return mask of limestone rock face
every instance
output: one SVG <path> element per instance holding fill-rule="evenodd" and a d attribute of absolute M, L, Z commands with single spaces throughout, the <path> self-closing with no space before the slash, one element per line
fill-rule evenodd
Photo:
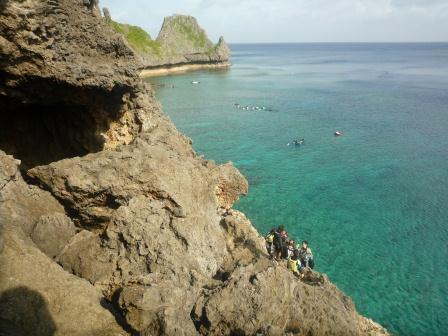
<path fill-rule="evenodd" d="M 163 52 L 162 56 L 164 65 L 190 63 L 211 63 L 228 62 L 230 57 L 230 50 L 222 37 L 220 39 L 217 45 L 214 45 L 207 36 L 205 31 L 200 27 L 196 19 L 192 16 L 180 15 L 175 15 L 165 18 L 162 27 L 156 41 L 161 44 Z"/>
<path fill-rule="evenodd" d="M 208 38 L 204 30 L 199 25 L 196 19 L 192 16 L 178 15 L 174 15 L 165 18 L 158 36 L 157 39 L 168 51 L 181 54 L 194 54 L 200 52 L 205 52 L 213 47 L 212 43 Z"/>
<path fill-rule="evenodd" d="M 162 112 L 150 88 L 139 80 L 134 52 L 92 11 L 99 6 L 96 1 L 55 0 L 1 2 L 0 21 L 0 119 L 0 332 L 9 335 L 220 335 L 224 334 L 237 335 L 381 335 L 387 333 L 383 328 L 358 314 L 351 300 L 342 293 L 324 276 L 310 271 L 299 281 L 283 264 L 275 265 L 268 259 L 262 238 L 243 214 L 230 208 L 238 198 L 248 192 L 248 182 L 230 163 L 219 165 L 198 156 L 191 147 L 191 140 L 180 133 Z M 227 51 L 222 40 L 217 48 L 223 56 Z"/>
<path fill-rule="evenodd" d="M 26 235 L 30 236 L 35 228 L 37 222 L 44 216 L 56 216 L 66 214 L 63 206 L 54 199 L 51 194 L 35 186 L 29 185 L 23 180 L 19 167 L 20 161 L 0 151 L 0 229 L 13 229 Z"/>
<path fill-rule="evenodd" d="M 71 219 L 64 214 L 58 212 L 53 214 L 41 216 L 37 221 L 30 236 L 33 241 L 39 248 L 43 252 L 52 258 L 55 258 L 62 250 L 69 241 L 76 233 L 76 229 Z"/>
<path fill-rule="evenodd" d="M 116 323 L 112 307 L 103 299 L 100 291 L 92 286 L 85 280 L 76 277 L 66 272 L 52 260 L 75 233 L 74 225 L 66 215 L 64 209 L 49 193 L 27 183 L 23 180 L 19 170 L 20 161 L 16 160 L 0 151 L 0 315 L 1 335 L 126 335 L 121 326 Z"/>
<path fill-rule="evenodd" d="M 171 67 L 179 65 L 197 64 L 220 65 L 228 65 L 230 54 L 230 50 L 222 36 L 216 45 L 211 42 L 206 33 L 199 25 L 197 21 L 194 17 L 185 15 L 174 15 L 165 18 L 160 31 L 156 40 L 152 40 L 148 33 L 145 41 L 141 41 L 141 45 L 133 45 L 134 40 L 128 38 L 130 47 L 134 49 L 137 55 L 146 69 L 163 67 Z M 111 26 L 120 32 L 126 37 L 129 33 L 129 28 L 140 29 L 140 28 L 117 23 L 112 23 L 105 14 L 106 21 L 111 22 Z"/>
<path fill-rule="evenodd" d="M 106 21 L 109 22 L 112 20 L 110 12 L 108 8 L 106 7 L 104 7 L 103 10 L 103 14 Z"/>
<path fill-rule="evenodd" d="M 152 107 L 143 84 L 137 80 L 138 69 L 142 66 L 135 60 L 134 53 L 124 41 L 122 36 L 113 32 L 105 23 L 92 13 L 92 8 L 83 5 L 82 1 L 62 0 L 30 1 L 3 1 L 0 15 L 0 101 L 1 107 L 0 124 L 10 126 L 0 131 L 0 147 L 8 153 L 21 158 L 23 164 L 29 167 L 61 159 L 130 143 L 140 131 L 156 126 L 151 111 L 160 111 Z M 36 140 L 40 143 L 39 147 L 35 146 Z"/>
<path fill-rule="evenodd" d="M 27 241 L 10 230 L 3 234 L 4 246 L 0 256 L 0 313 L 1 335 L 76 335 L 83 336 L 88 335 L 123 336 L 128 334 L 116 323 L 114 315 L 107 309 L 102 307 L 102 297 L 101 292 L 93 287 L 86 281 L 69 274 Z M 105 301 L 103 305 L 108 306 Z"/>
<path fill-rule="evenodd" d="M 238 199 L 239 195 L 247 192 L 247 182 L 232 165 L 219 166 L 199 158 L 192 152 L 188 140 L 178 136 L 177 131 L 159 128 L 156 133 L 143 135 L 133 144 L 114 151 L 106 151 L 34 168 L 27 173 L 45 189 L 47 189 L 64 204 L 78 224 L 89 230 L 103 229 L 103 247 L 98 240 L 98 248 L 103 251 L 92 252 L 93 247 L 85 248 L 86 240 L 67 248 L 61 256 L 64 266 L 71 255 L 85 255 L 85 259 L 91 259 L 86 254 L 117 256 L 124 246 L 129 250 L 125 257 L 132 255 L 135 262 L 128 265 L 133 271 L 129 270 L 125 276 L 122 271 L 120 277 L 132 278 L 145 272 L 159 269 L 162 259 L 164 267 L 180 273 L 179 265 L 184 269 L 194 268 L 208 276 L 215 274 L 222 263 L 226 250 L 226 239 L 220 221 L 219 209 L 230 205 Z M 84 268 L 101 269 L 103 267 L 83 264 L 81 269 L 72 264 L 69 268 L 79 274 L 92 273 Z M 156 139 L 159 132 L 166 135 L 164 139 Z M 118 264 L 125 263 L 119 257 Z"/>
<path fill-rule="evenodd" d="M 215 53 L 214 58 L 219 61 L 228 61 L 230 57 L 230 49 L 224 39 L 225 38 L 221 36 L 215 48 Z"/>

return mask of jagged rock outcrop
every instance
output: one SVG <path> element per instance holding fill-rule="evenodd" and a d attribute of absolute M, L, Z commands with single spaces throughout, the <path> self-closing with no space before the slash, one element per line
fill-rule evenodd
<path fill-rule="evenodd" d="M 112 19 L 111 16 L 109 9 L 106 7 L 104 7 L 103 10 L 104 20 L 105 18 L 106 22 L 111 22 Z"/>
<path fill-rule="evenodd" d="M 229 49 L 224 48 L 226 45 L 222 36 L 216 46 L 210 41 L 205 32 L 199 25 L 196 19 L 192 16 L 180 15 L 173 15 L 164 19 L 157 41 L 161 44 L 164 52 L 163 56 L 165 64 L 213 62 L 225 62 L 229 60 Z M 218 46 L 220 50 L 217 53 Z"/>
<path fill-rule="evenodd" d="M 1 108 L 0 123 L 7 126 L 0 133 L 0 148 L 20 158 L 24 164 L 30 167 L 51 162 L 66 157 L 81 155 L 131 142 L 138 133 L 155 125 L 152 116 L 143 84 L 137 81 L 139 64 L 133 61 L 134 53 L 129 49 L 121 36 L 110 31 L 103 22 L 93 15 L 90 7 L 84 6 L 82 1 L 35 1 L 2 1 L 0 28 L 0 100 Z M 153 108 L 153 113 L 160 114 L 159 108 Z M 34 146 L 37 140 L 41 146 Z"/>
<path fill-rule="evenodd" d="M 215 47 L 215 56 L 214 54 L 215 59 L 219 62 L 225 62 L 229 60 L 230 54 L 230 49 L 229 47 L 222 36 L 221 36 L 216 46 Z"/>
<path fill-rule="evenodd" d="M 223 37 L 221 37 L 216 45 L 211 42 L 206 33 L 199 25 L 197 21 L 194 17 L 185 15 L 174 15 L 165 18 L 160 31 L 156 40 L 152 40 L 149 34 L 145 32 L 139 27 L 116 23 L 107 19 L 105 14 L 106 19 L 114 29 L 125 36 L 129 43 L 130 47 L 134 50 L 141 61 L 145 69 L 163 68 L 167 68 L 185 65 L 194 65 L 215 66 L 220 67 L 229 65 L 230 50 Z"/>
<path fill-rule="evenodd" d="M 188 138 L 179 133 L 169 119 L 164 116 L 150 88 L 142 84 L 136 71 L 140 67 L 126 43 L 101 20 L 83 0 L 1 1 L 0 22 L 0 105 L 0 263 L 0 334 L 73 335 L 252 335 L 379 335 L 387 333 L 380 326 L 358 314 L 353 303 L 324 276 L 310 271 L 303 280 L 296 279 L 282 264 L 275 265 L 268 259 L 262 238 L 242 212 L 229 209 L 237 199 L 248 191 L 247 181 L 231 164 L 219 165 L 195 155 Z"/>
<path fill-rule="evenodd" d="M 64 213 L 64 208 L 47 192 L 25 183 L 19 170 L 20 162 L 0 151 L 0 314 L 0 335 L 106 335 L 115 336 L 128 334 L 116 321 L 112 306 L 103 298 L 101 291 L 92 286 L 85 280 L 68 273 L 52 259 L 75 233 L 74 226 Z"/>

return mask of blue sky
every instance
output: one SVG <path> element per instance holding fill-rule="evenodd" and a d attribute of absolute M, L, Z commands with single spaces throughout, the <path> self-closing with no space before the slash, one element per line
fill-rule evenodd
<path fill-rule="evenodd" d="M 100 0 L 100 6 L 109 8 L 114 19 L 118 21 L 138 25 L 150 32 L 151 36 L 156 37 L 164 17 L 173 14 L 187 14 L 195 16 L 211 38 L 216 41 L 221 34 L 230 43 L 246 42 L 369 42 L 448 41 L 448 0 L 182 0 L 126 0 Z"/>

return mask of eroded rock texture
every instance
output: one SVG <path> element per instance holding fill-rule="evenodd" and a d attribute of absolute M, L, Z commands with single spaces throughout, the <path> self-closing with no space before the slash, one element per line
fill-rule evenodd
<path fill-rule="evenodd" d="M 98 3 L 63 0 L 35 1 L 1 1 L 0 22 L 0 105 L 0 263 L 0 334 L 71 335 L 284 335 L 379 335 L 387 333 L 380 326 L 358 314 L 352 302 L 322 275 L 310 271 L 301 282 L 282 265 L 273 265 L 266 255 L 263 240 L 244 215 L 236 210 L 224 211 L 249 190 L 246 180 L 231 164 L 217 165 L 196 155 L 189 139 L 182 135 L 162 113 L 150 89 L 139 81 L 133 54 L 97 15 Z"/>
<path fill-rule="evenodd" d="M 167 69 L 182 66 L 194 65 L 196 69 L 201 66 L 212 68 L 225 68 L 229 66 L 230 50 L 223 37 L 215 44 L 210 40 L 206 33 L 199 25 L 197 21 L 194 17 L 186 15 L 174 15 L 165 17 L 161 28 L 157 37 L 154 41 L 149 34 L 139 27 L 113 21 L 108 10 L 104 9 L 104 19 L 114 30 L 123 35 L 130 47 L 133 49 L 143 68 L 147 70 L 165 68 Z"/>
<path fill-rule="evenodd" d="M 230 51 L 223 37 L 220 38 L 218 44 L 214 45 L 207 36 L 206 32 L 200 27 L 197 21 L 194 17 L 185 15 L 174 15 L 165 18 L 156 41 L 162 46 L 163 54 L 162 56 L 164 65 L 168 65 L 194 63 L 217 63 L 228 62 L 230 57 Z"/>
<path fill-rule="evenodd" d="M 105 28 L 102 20 L 92 14 L 92 10 L 81 1 L 60 0 L 28 1 L 2 1 L 0 28 L 0 99 L 1 108 L 0 125 L 9 125 L 0 132 L 0 149 L 21 158 L 23 164 L 28 167 L 47 163 L 67 157 L 85 154 L 130 143 L 140 131 L 153 127 L 150 104 L 144 85 L 136 81 L 137 63 L 133 61 L 134 55 L 120 36 Z"/>

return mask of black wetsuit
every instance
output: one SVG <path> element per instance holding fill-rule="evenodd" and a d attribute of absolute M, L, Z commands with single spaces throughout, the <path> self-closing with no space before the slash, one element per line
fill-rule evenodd
<path fill-rule="evenodd" d="M 281 233 L 276 230 L 274 233 L 274 238 L 273 242 L 274 246 L 276 252 L 282 251 L 283 249 L 283 240 L 281 236 Z"/>
<path fill-rule="evenodd" d="M 287 238 L 283 236 L 281 238 L 282 243 L 281 250 L 281 257 L 285 259 L 289 258 L 288 257 L 288 247 Z"/>

